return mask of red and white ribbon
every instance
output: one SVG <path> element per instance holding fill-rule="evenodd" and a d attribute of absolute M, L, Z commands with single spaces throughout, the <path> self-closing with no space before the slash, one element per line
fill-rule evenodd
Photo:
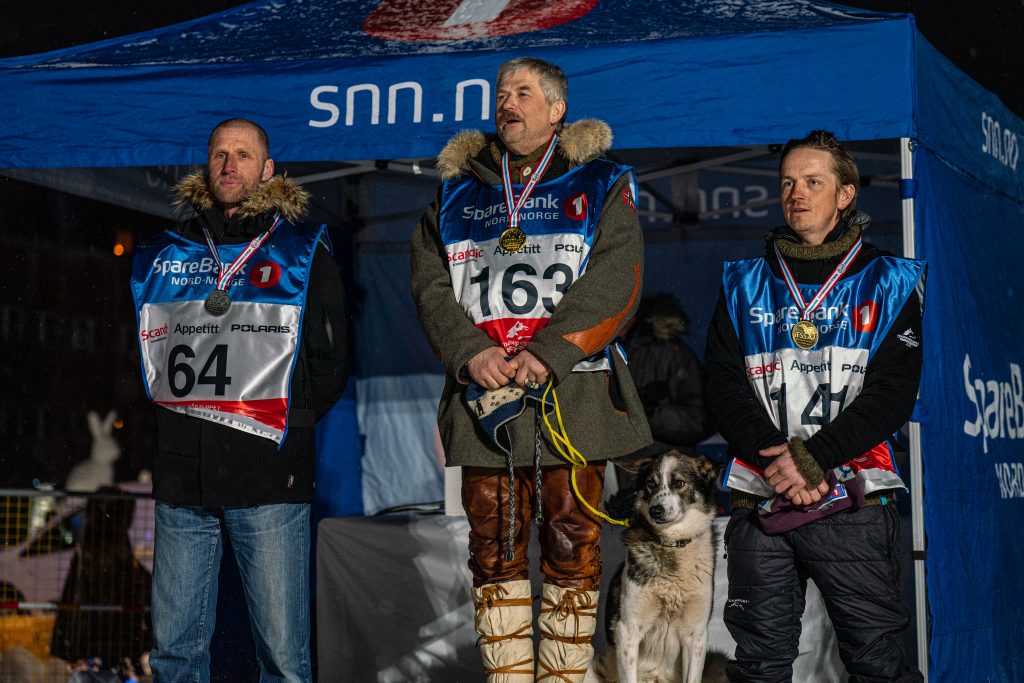
<path fill-rule="evenodd" d="M 218 272 L 216 289 L 226 291 L 227 284 L 256 251 L 263 245 L 283 219 L 279 211 L 270 228 L 253 239 L 234 261 L 226 265 L 220 258 L 218 249 L 208 229 L 203 225 L 203 231 L 209 250 L 218 264 Z"/>
<path fill-rule="evenodd" d="M 774 249 L 788 289 L 802 311 L 801 320 L 809 320 L 811 313 L 818 308 L 842 276 L 857 257 L 862 246 L 862 239 L 858 238 L 845 255 L 811 300 L 805 303 L 796 281 L 788 265 L 775 244 Z"/>
<path fill-rule="evenodd" d="M 547 148 L 536 169 L 517 200 L 514 195 L 509 168 L 509 156 L 507 150 L 502 157 L 502 178 L 507 210 L 509 217 L 509 227 L 518 227 L 518 213 L 534 190 L 547 168 L 554 153 L 558 137 L 557 133 L 552 136 Z"/>

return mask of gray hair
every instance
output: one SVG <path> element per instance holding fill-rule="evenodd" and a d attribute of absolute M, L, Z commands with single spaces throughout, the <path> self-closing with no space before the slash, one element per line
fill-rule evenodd
<path fill-rule="evenodd" d="M 559 101 L 565 102 L 567 111 L 568 101 L 568 80 L 560 67 L 554 64 L 538 58 L 524 56 L 507 61 L 500 65 L 497 74 L 496 84 L 499 86 L 505 79 L 521 69 L 528 69 L 539 76 L 540 86 L 546 100 L 549 105 Z M 564 114 L 559 124 L 566 118 Z"/>

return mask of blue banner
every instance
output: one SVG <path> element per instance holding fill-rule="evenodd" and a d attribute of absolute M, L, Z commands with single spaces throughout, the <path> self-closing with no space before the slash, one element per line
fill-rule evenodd
<path fill-rule="evenodd" d="M 923 104 L 917 108 L 917 137 L 919 142 L 956 167 L 966 171 L 1019 201 L 1024 201 L 1024 161 L 1021 147 L 1024 143 L 1024 122 L 1007 109 L 996 96 L 968 78 L 923 38 L 917 37 L 916 50 L 918 101 Z"/>
<path fill-rule="evenodd" d="M 431 158 L 455 132 L 466 128 L 493 129 L 493 82 L 500 63 L 528 53 L 560 64 L 570 79 L 570 118 L 597 117 L 609 122 L 616 135 L 616 149 L 781 143 L 826 123 L 842 139 L 894 138 L 911 133 L 913 104 L 912 69 L 913 22 L 910 17 L 842 10 L 826 3 L 794 2 L 709 3 L 699 11 L 682 3 L 663 5 L 653 14 L 637 0 L 597 3 L 577 19 L 544 29 L 484 39 L 428 43 L 377 38 L 355 19 L 368 16 L 375 3 L 322 0 L 315 6 L 335 21 L 316 24 L 303 5 L 260 2 L 204 21 L 28 58 L 0 60 L 0 167 L 77 167 L 188 164 L 205 161 L 203 142 L 214 124 L 229 116 L 252 117 L 267 128 L 277 160 Z"/>
<path fill-rule="evenodd" d="M 925 413 L 922 431 L 927 549 L 927 588 L 931 613 L 930 680 L 986 683 L 990 681 L 1024 681 L 1024 608 L 1019 598 L 1024 557 L 1024 347 L 1024 286 L 1020 277 L 1024 254 L 1020 232 L 1024 222 L 1024 205 L 953 168 L 921 148 L 916 155 L 918 255 L 930 262 L 924 320 L 925 354 L 921 398 Z"/>

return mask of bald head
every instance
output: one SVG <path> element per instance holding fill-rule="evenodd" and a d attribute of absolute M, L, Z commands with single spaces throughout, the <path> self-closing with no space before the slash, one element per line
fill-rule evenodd
<path fill-rule="evenodd" d="M 255 135 L 261 150 L 262 159 L 266 159 L 270 157 L 269 148 L 269 138 L 264 128 L 251 120 L 239 117 L 235 117 L 223 121 L 216 125 L 211 132 L 208 142 L 208 153 L 211 148 L 216 135 L 221 129 L 228 128 L 249 128 Z"/>

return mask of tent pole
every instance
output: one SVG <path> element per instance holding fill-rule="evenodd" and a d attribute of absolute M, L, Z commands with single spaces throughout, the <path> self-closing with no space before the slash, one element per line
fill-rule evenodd
<path fill-rule="evenodd" d="M 913 561 L 915 579 L 916 637 L 918 656 L 918 666 L 926 683 L 928 679 L 929 642 L 928 635 L 924 521 L 923 502 L 923 479 L 920 423 L 909 422 L 909 449 L 911 476 L 912 528 L 913 540 Z M 916 258 L 915 227 L 915 201 L 913 193 L 905 192 L 902 201 L 903 241 L 904 257 Z M 914 142 L 909 138 L 903 137 L 900 142 L 901 178 L 905 181 L 913 180 L 913 158 Z"/>

